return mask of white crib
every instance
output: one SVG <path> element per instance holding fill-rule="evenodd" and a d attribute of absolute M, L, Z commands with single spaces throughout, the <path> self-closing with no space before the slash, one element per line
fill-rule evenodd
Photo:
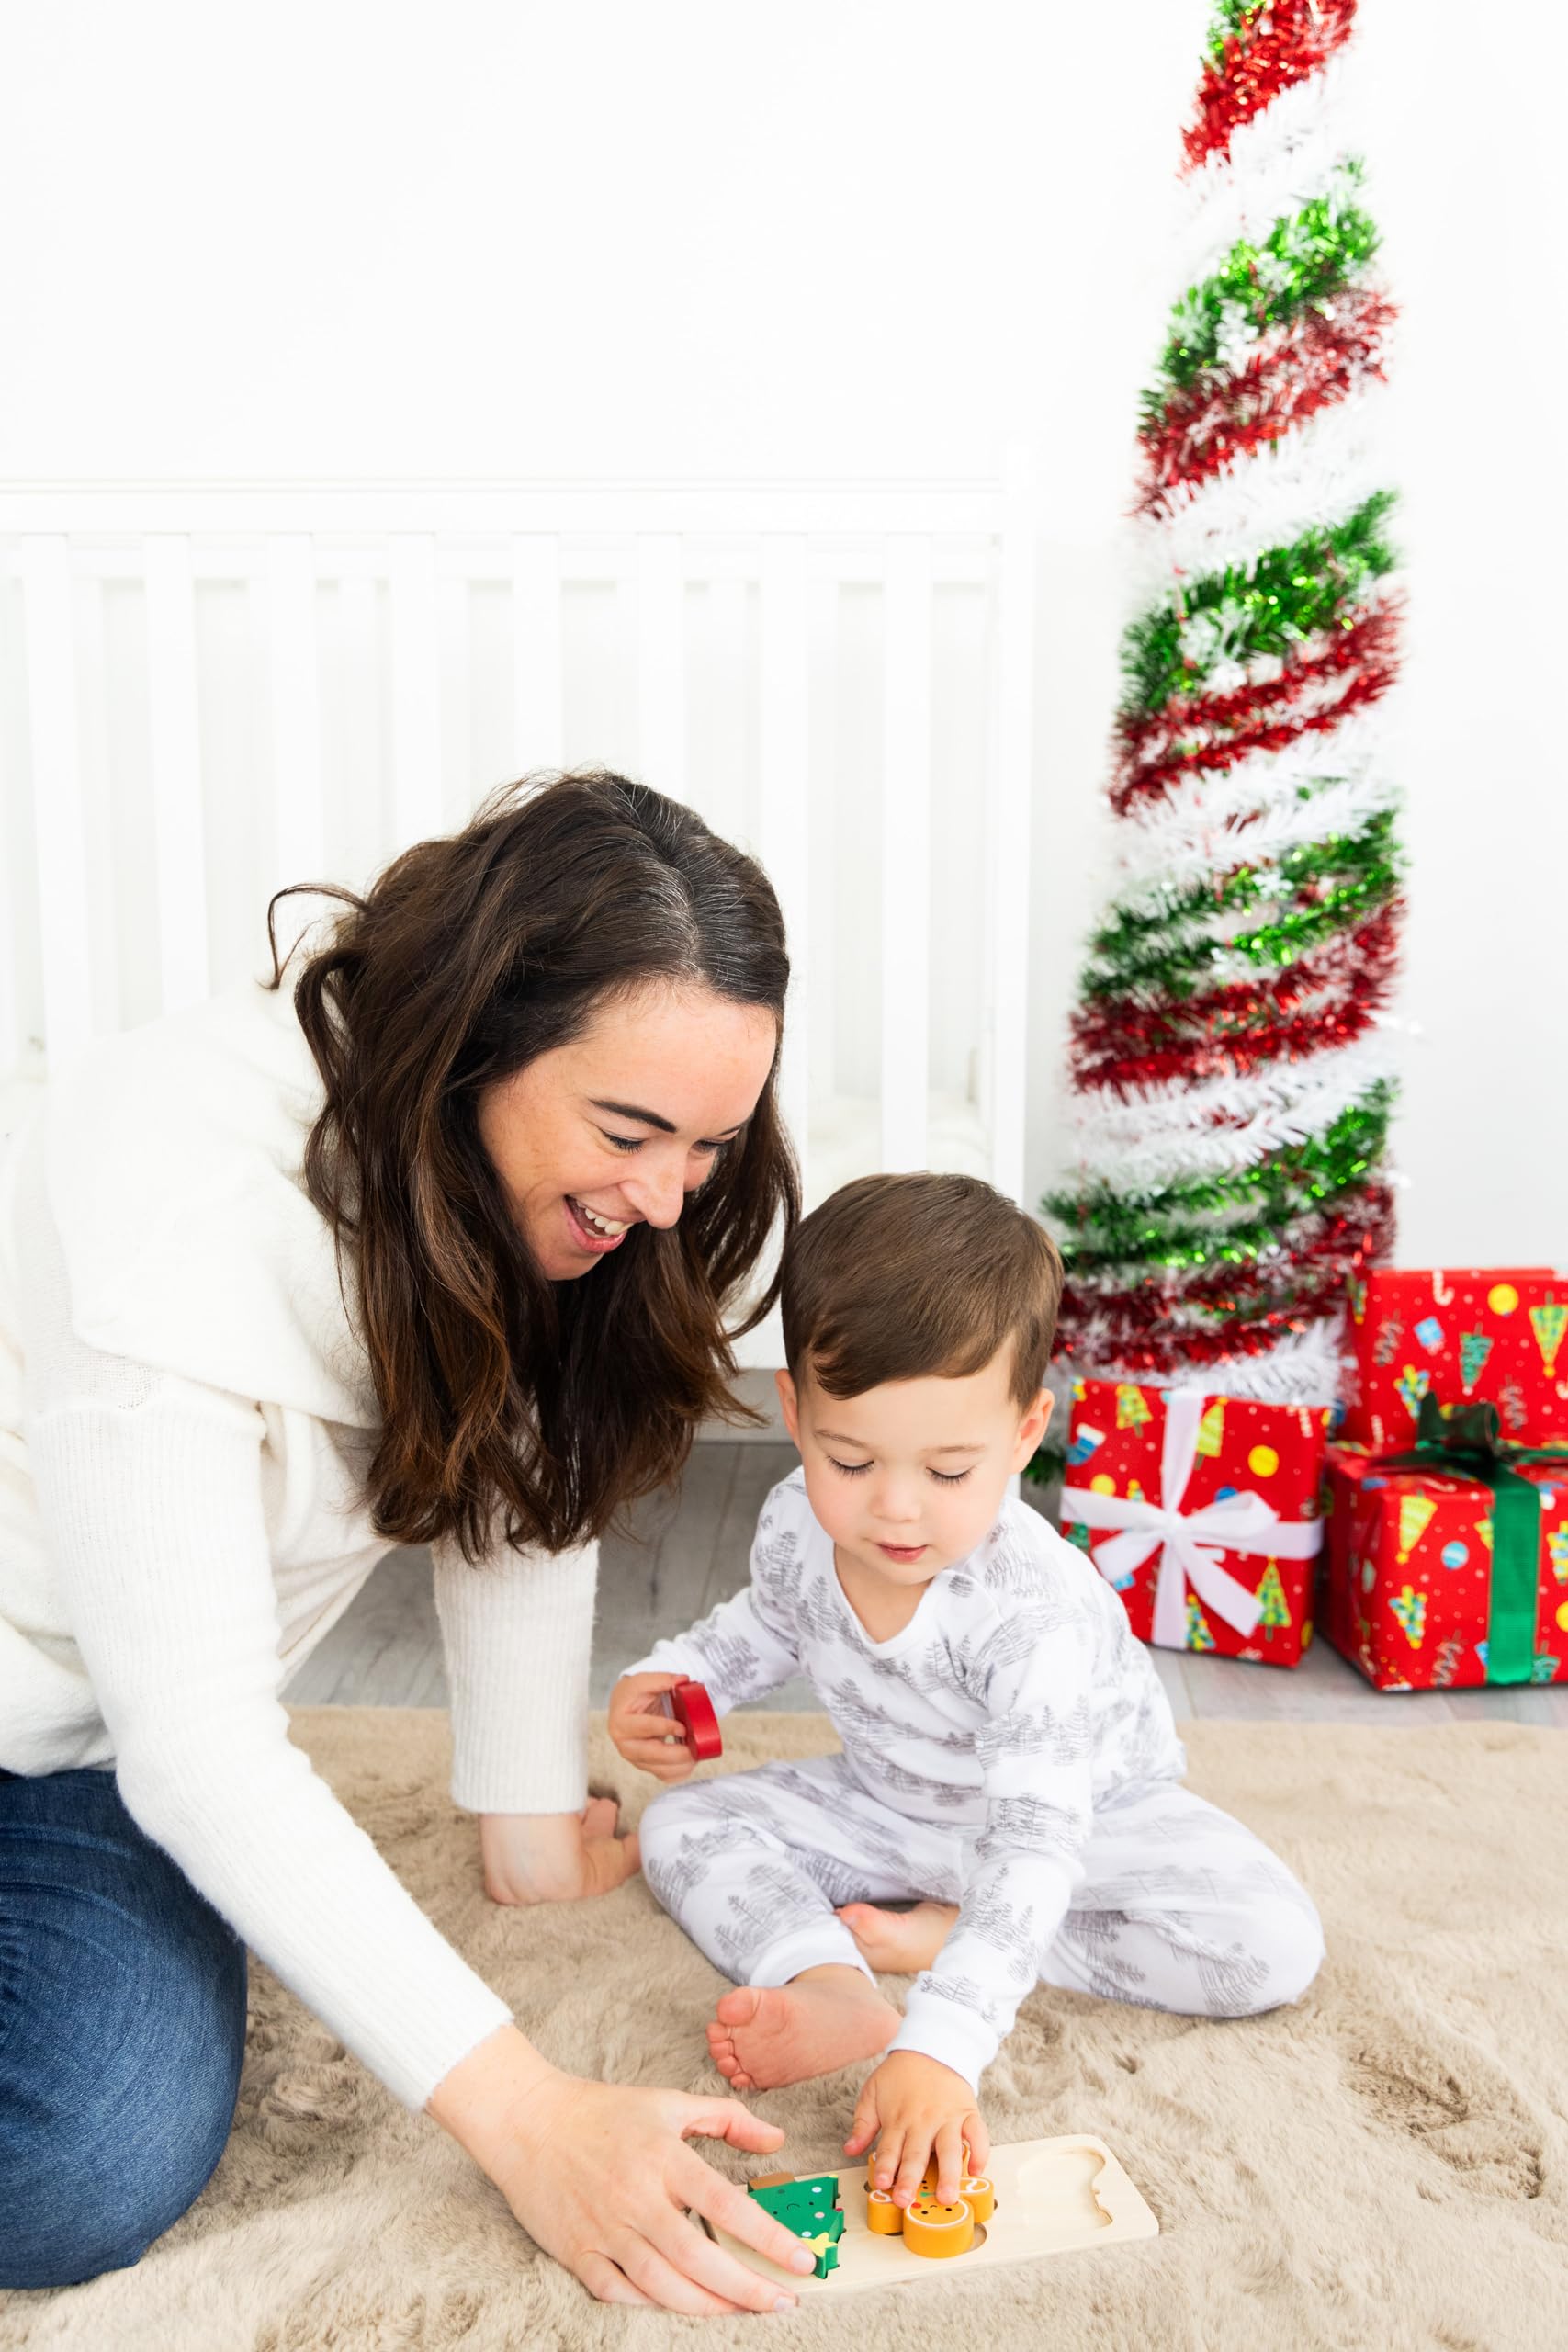
<path fill-rule="evenodd" d="M 1032 725 L 1033 497 L 1026 450 L 994 482 L 818 487 L 599 484 L 39 485 L 0 489 L 0 1081 L 23 1082 L 66 1064 L 90 1036 L 184 1004 L 263 967 L 265 899 L 285 882 L 325 878 L 362 884 L 407 842 L 459 825 L 486 791 L 513 775 L 587 762 L 620 767 L 685 800 L 763 862 L 784 903 L 795 967 L 783 1089 L 811 1202 L 872 1168 L 959 1167 L 1022 1197 Z M 780 1361 L 776 1328 L 747 1343 L 751 1364 Z"/>

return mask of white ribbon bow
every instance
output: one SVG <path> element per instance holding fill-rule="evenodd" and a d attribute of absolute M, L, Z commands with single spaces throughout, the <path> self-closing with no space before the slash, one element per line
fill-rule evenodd
<path fill-rule="evenodd" d="M 1190 1515 L 1181 1510 L 1194 1462 L 1205 1396 L 1200 1389 L 1168 1392 L 1162 1458 L 1160 1503 L 1068 1486 L 1062 1498 L 1062 1519 L 1093 1528 L 1124 1530 L 1090 1553 L 1097 1568 L 1112 1584 L 1128 1577 L 1161 1545 L 1151 1638 L 1159 1646 L 1185 1647 L 1185 1595 L 1188 1583 L 1209 1608 L 1246 1639 L 1255 1631 L 1262 1612 L 1259 1600 L 1218 1564 L 1221 1549 L 1292 1560 L 1309 1560 L 1323 1547 L 1323 1521 L 1284 1521 L 1263 1495 L 1240 1491 Z"/>

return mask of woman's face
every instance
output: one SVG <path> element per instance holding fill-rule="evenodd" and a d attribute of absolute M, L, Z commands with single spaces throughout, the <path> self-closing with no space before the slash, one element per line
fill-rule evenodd
<path fill-rule="evenodd" d="M 635 1223 L 671 1227 L 714 1164 L 719 1147 L 737 1135 L 751 1114 L 773 1064 L 778 1024 L 770 1010 L 729 1003 L 704 988 L 657 986 L 604 1005 L 576 1041 L 545 1054 L 480 1094 L 479 1132 L 536 1262 L 548 1280 L 574 1280 L 615 1249 Z"/>

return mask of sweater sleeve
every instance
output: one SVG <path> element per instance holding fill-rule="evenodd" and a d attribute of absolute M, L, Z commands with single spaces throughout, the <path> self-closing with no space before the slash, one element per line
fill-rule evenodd
<path fill-rule="evenodd" d="M 1091 1827 L 1093 1733 L 1090 1697 L 1091 1622 L 1072 1599 L 1049 1596 L 999 1616 L 965 1667 L 964 1679 L 985 1706 L 987 1719 L 975 1742 L 986 1809 L 984 1824 L 966 1843 L 961 1910 L 932 1969 L 916 1980 L 892 2048 L 921 2052 L 964 2075 L 975 2087 L 1013 2022 L 1020 2002 L 1038 1980 L 1041 1959 L 1059 1928 L 1082 1872 L 1082 1853 Z"/>
<path fill-rule="evenodd" d="M 452 1794 L 457 1804 L 473 1812 L 545 1814 L 580 1811 L 587 1797 L 587 1709 L 598 1546 L 554 1555 L 537 1551 L 507 1552 L 474 1566 L 452 1544 L 436 1546 L 434 1591 L 448 1672 L 454 1747 Z"/>
<path fill-rule="evenodd" d="M 444 2075 L 511 2013 L 441 1936 L 290 1738 L 279 1691 L 278 1627 L 261 1491 L 262 1417 L 254 1407 L 223 1392 L 104 1356 L 91 1401 L 62 1401 L 34 1414 L 28 1428 L 28 1461 L 76 1640 L 116 1747 L 118 1781 L 127 1808 L 273 1971 L 411 2108 L 420 2108 Z"/>

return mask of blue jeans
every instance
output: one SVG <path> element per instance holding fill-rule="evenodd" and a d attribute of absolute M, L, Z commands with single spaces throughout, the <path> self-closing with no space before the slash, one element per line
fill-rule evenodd
<path fill-rule="evenodd" d="M 27 1778 L 0 1771 L 0 2288 L 42 2288 L 75 2283 L 131 2264 L 190 2206 L 218 2164 L 233 2116 L 246 2029 L 246 1958 L 243 1943 L 125 1811 L 112 1772 L 82 1770 Z"/>

